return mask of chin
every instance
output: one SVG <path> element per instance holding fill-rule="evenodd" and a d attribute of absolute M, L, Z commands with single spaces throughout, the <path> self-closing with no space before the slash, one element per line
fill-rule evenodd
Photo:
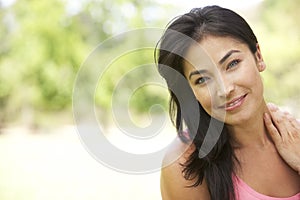
<path fill-rule="evenodd" d="M 251 117 L 247 115 L 237 115 L 235 116 L 230 116 L 226 117 L 225 122 L 226 124 L 231 125 L 238 125 L 248 123 L 250 121 Z"/>

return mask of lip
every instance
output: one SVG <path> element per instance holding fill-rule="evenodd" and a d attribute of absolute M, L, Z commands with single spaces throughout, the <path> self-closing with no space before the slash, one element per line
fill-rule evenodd
<path fill-rule="evenodd" d="M 218 108 L 226 109 L 224 110 L 226 111 L 232 111 L 240 107 L 243 103 L 247 95 L 246 93 L 245 95 L 243 95 L 239 97 L 235 98 L 229 102 L 228 102 Z"/>

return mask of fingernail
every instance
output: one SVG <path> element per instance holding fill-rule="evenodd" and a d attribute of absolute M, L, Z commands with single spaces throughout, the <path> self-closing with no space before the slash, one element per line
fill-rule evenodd
<path fill-rule="evenodd" d="M 275 111 L 279 108 L 273 103 L 268 103 L 267 105 L 270 110 L 273 111 Z"/>

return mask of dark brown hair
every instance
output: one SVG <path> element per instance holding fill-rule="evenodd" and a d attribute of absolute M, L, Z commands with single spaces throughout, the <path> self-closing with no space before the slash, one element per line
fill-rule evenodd
<path fill-rule="evenodd" d="M 205 112 L 199 102 L 193 108 L 186 98 L 195 99 L 193 93 L 186 79 L 183 81 L 178 77 L 183 76 L 183 64 L 184 56 L 187 50 L 191 45 L 193 41 L 199 42 L 207 35 L 230 37 L 238 40 L 248 45 L 250 51 L 254 54 L 257 49 L 257 39 L 247 22 L 239 15 L 231 10 L 217 6 L 209 6 L 201 8 L 193 8 L 190 12 L 176 18 L 169 24 L 157 46 L 155 53 L 155 57 L 158 67 L 159 72 L 165 79 L 169 88 L 170 95 L 169 110 L 170 117 L 177 130 L 179 136 L 183 142 L 187 142 L 190 137 L 197 148 L 190 156 L 188 160 L 184 165 L 183 176 L 187 179 L 196 181 L 191 187 L 195 187 L 202 183 L 205 178 L 209 191 L 212 200 L 230 200 L 235 199 L 233 182 L 232 181 L 232 174 L 234 170 L 234 161 L 236 158 L 233 152 L 228 131 L 223 123 L 213 118 Z M 199 150 L 209 129 L 212 131 L 220 131 L 220 136 L 217 142 L 210 152 L 207 152 L 204 157 L 199 157 Z M 188 129 L 189 138 L 184 134 L 183 125 L 185 123 Z M 174 70 L 178 73 L 170 73 L 170 69 Z M 213 126 L 209 126 L 212 119 L 214 121 Z M 197 119 L 197 113 L 201 116 Z M 187 37 L 179 36 L 183 35 Z"/>

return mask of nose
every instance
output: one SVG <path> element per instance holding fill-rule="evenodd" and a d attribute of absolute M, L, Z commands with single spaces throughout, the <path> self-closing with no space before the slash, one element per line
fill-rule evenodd
<path fill-rule="evenodd" d="M 219 80 L 218 83 L 217 95 L 220 97 L 226 97 L 230 96 L 230 94 L 234 91 L 235 87 L 235 86 L 231 78 L 221 77 L 223 78 Z"/>

